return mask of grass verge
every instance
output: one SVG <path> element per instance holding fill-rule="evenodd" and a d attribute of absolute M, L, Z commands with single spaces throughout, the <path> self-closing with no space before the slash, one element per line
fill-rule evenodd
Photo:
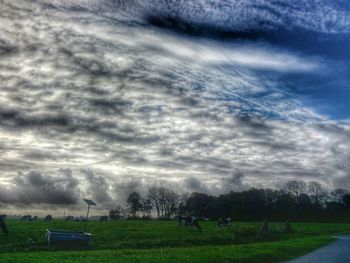
<path fill-rule="evenodd" d="M 151 263 L 163 262 L 172 263 L 178 262 L 185 263 L 193 263 L 197 262 L 204 263 L 268 263 L 285 261 L 305 254 L 334 240 L 327 236 L 315 236 L 313 237 L 299 237 L 294 239 L 282 241 L 259 243 L 255 243 L 243 245 L 207 246 L 201 246 L 181 248 L 147 249 L 149 250 L 102 250 L 71 252 L 36 252 L 0 254 L 0 262 L 13 263 L 74 263 L 78 262 L 95 263 L 97 262 L 102 263 Z"/>

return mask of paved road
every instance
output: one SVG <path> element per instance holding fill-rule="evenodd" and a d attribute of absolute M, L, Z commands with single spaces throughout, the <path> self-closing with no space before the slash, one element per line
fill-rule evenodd
<path fill-rule="evenodd" d="M 315 251 L 300 258 L 290 261 L 284 263 L 350 263 L 350 236 L 339 236 L 337 241 L 334 242 Z"/>

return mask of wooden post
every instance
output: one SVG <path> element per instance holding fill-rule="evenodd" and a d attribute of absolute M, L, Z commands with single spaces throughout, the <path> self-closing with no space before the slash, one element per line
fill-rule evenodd
<path fill-rule="evenodd" d="M 285 224 L 285 231 L 283 231 L 287 234 L 289 234 L 293 233 L 293 229 L 290 222 L 288 220 Z"/>
<path fill-rule="evenodd" d="M 268 232 L 269 231 L 268 222 L 269 221 L 265 220 L 258 233 L 256 239 L 260 240 L 264 238 Z"/>
<path fill-rule="evenodd" d="M 84 233 L 86 231 L 87 223 L 89 215 L 90 207 L 90 205 L 88 205 L 88 207 L 86 219 L 84 227 Z"/>

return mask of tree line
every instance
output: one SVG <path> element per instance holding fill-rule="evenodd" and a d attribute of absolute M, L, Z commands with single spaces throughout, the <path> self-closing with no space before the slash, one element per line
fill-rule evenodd
<path fill-rule="evenodd" d="M 127 206 L 124 210 L 120 207 L 110 211 L 110 218 L 117 218 L 122 215 L 134 218 L 149 218 L 153 215 L 159 219 L 169 219 L 177 215 L 188 215 L 203 218 L 215 219 L 222 218 L 231 218 L 236 221 L 242 220 L 247 221 L 265 220 L 282 221 L 305 221 L 346 222 L 350 221 L 350 192 L 344 189 L 335 189 L 331 191 L 324 189 L 320 183 L 312 181 L 307 183 L 303 181 L 293 180 L 295 181 L 289 181 L 280 189 L 260 189 L 252 188 L 248 190 L 237 192 L 232 191 L 228 193 L 217 196 L 197 192 L 182 194 L 180 195 L 171 189 L 164 187 L 153 187 L 149 188 L 147 194 L 143 196 L 136 192 L 131 193 L 127 198 Z"/>

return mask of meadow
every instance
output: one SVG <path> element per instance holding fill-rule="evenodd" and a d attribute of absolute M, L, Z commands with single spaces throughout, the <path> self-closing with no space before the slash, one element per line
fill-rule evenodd
<path fill-rule="evenodd" d="M 84 227 L 84 222 L 65 222 L 61 220 L 55 220 L 51 222 L 44 222 L 40 220 L 32 222 L 23 222 L 16 220 L 6 220 L 10 232 L 9 237 L 0 236 L 0 262 L 148 262 L 252 262 L 278 262 L 290 259 L 306 253 L 333 240 L 332 236 L 338 234 L 350 234 L 350 224 L 326 224 L 292 223 L 294 234 L 283 234 L 283 224 L 270 224 L 271 233 L 263 240 L 257 241 L 255 237 L 262 223 L 234 222 L 231 229 L 217 229 L 216 222 L 201 222 L 202 232 L 189 228 L 181 228 L 173 221 L 110 221 L 106 223 L 101 223 L 89 220 L 86 231 L 94 235 L 93 242 L 91 249 L 86 251 L 60 251 L 59 249 L 48 251 L 45 235 L 48 228 L 82 231 Z"/>

